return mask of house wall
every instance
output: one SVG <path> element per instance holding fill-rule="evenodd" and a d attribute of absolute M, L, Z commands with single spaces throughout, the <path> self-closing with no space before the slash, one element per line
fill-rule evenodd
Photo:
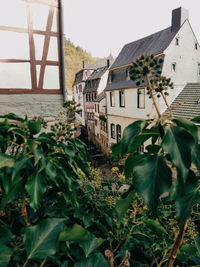
<path fill-rule="evenodd" d="M 117 143 L 116 138 L 116 133 L 115 135 L 115 139 L 111 138 L 111 124 L 113 123 L 115 126 L 115 134 L 116 132 L 116 126 L 118 123 L 121 127 L 121 131 L 123 135 L 123 133 L 124 129 L 130 124 L 137 120 L 138 119 L 129 118 L 121 116 L 112 115 L 108 115 L 108 139 L 109 147 L 113 144 Z"/>
<path fill-rule="evenodd" d="M 133 119 L 147 119 L 150 115 L 151 117 L 155 116 L 155 111 L 152 106 L 152 101 L 145 93 L 145 108 L 137 108 L 137 88 L 130 88 L 124 90 L 125 96 L 125 107 L 120 107 L 119 98 L 119 91 L 121 90 L 113 90 L 112 92 L 114 93 L 115 99 L 115 106 L 111 108 L 110 101 L 110 92 L 106 92 L 107 111 L 108 115 L 117 115 L 121 117 L 125 117 Z"/>
<path fill-rule="evenodd" d="M 85 85 L 85 84 L 86 83 L 82 82 L 77 84 L 73 87 L 73 91 L 74 101 L 78 104 L 80 104 L 80 107 L 79 107 L 82 111 L 82 116 L 78 114 L 76 114 L 76 119 L 83 125 L 85 125 L 85 114 L 84 99 L 83 92 Z M 79 87 L 80 85 L 82 89 L 80 93 L 79 91 Z M 77 91 L 78 89 L 78 93 Z"/>
<path fill-rule="evenodd" d="M 179 88 L 183 88 L 186 83 L 192 82 L 197 83 L 195 82 L 200 82 L 200 75 L 198 75 L 198 63 L 200 63 L 200 48 L 199 44 L 196 50 L 195 47 L 195 43 L 198 43 L 193 31 L 188 20 L 186 20 L 168 47 L 164 52 L 165 56 L 164 61 L 162 75 L 171 78 L 173 83 Z M 174 61 L 176 64 L 176 70 L 174 73 L 172 70 L 172 64 Z M 173 96 L 176 96 L 181 92 L 177 90 Z M 179 40 L 179 45 L 176 45 L 176 38 L 180 39 Z"/>
<path fill-rule="evenodd" d="M 97 91 L 98 95 L 99 94 L 105 89 L 107 83 L 108 75 L 109 71 L 107 69 L 106 71 L 101 77 Z"/>

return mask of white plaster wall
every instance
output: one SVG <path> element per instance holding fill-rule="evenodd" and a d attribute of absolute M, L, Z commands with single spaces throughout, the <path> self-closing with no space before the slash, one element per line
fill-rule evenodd
<path fill-rule="evenodd" d="M 41 95 L 35 94 L 19 94 L 15 95 L 1 95 L 0 100 L 0 114 L 2 115 L 8 113 L 14 113 L 20 116 L 24 116 L 27 115 L 30 117 L 37 116 L 41 116 L 47 119 L 50 118 L 55 118 L 62 107 L 63 103 L 63 96 L 61 95 L 51 95 L 39 94 Z"/>
<path fill-rule="evenodd" d="M 108 116 L 108 140 L 109 148 L 111 144 L 116 143 L 116 137 L 115 135 L 115 139 L 111 138 L 111 125 L 112 123 L 115 124 L 115 132 L 116 130 L 116 126 L 117 124 L 121 125 L 122 135 L 124 130 L 129 124 L 130 124 L 134 122 L 135 120 L 136 122 L 136 119 L 124 117 L 123 116 L 109 115 Z"/>
<path fill-rule="evenodd" d="M 106 92 L 106 96 L 107 110 L 108 115 L 113 114 L 113 115 L 117 115 L 134 119 L 146 119 L 150 117 L 155 117 L 155 111 L 152 105 L 152 101 L 145 93 L 145 107 L 144 109 L 140 108 L 137 108 L 137 88 L 130 88 L 124 90 L 125 94 L 125 107 L 120 107 L 119 102 L 119 90 L 113 90 L 115 97 L 115 106 L 113 107 L 110 106 L 110 97 L 109 92 Z"/>
<path fill-rule="evenodd" d="M 107 69 L 106 71 L 101 77 L 100 81 L 97 91 L 98 95 L 99 94 L 105 89 L 107 83 L 108 75 L 109 71 Z"/>
<path fill-rule="evenodd" d="M 199 44 L 197 51 L 195 48 L 195 43 L 197 43 L 197 40 L 189 23 L 187 19 L 174 38 L 169 46 L 164 52 L 165 56 L 162 75 L 166 76 L 171 78 L 175 85 L 179 85 L 180 87 L 189 82 L 200 82 L 200 76 L 198 76 L 197 70 L 198 70 L 197 66 L 200 61 L 200 49 Z M 176 62 L 176 72 L 172 72 L 171 65 L 174 62 Z M 179 45 L 175 45 L 176 38 L 179 38 Z"/>
<path fill-rule="evenodd" d="M 78 108 L 82 109 L 82 117 L 78 114 L 76 114 L 76 119 L 83 125 L 85 125 L 85 110 L 84 101 L 83 92 L 85 85 L 85 83 L 83 82 L 78 84 L 77 84 L 73 87 L 73 91 L 74 101 L 78 104 L 80 104 L 80 107 Z M 80 94 L 78 89 L 78 93 L 76 93 L 76 87 L 79 87 L 80 84 L 82 87 L 82 91 Z"/>

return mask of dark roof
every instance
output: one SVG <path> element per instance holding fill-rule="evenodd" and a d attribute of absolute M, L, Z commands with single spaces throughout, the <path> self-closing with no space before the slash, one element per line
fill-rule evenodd
<path fill-rule="evenodd" d="M 83 69 L 81 70 L 75 74 L 75 79 L 73 83 L 73 86 L 77 84 L 82 82 L 83 80 L 83 72 L 84 70 Z"/>
<path fill-rule="evenodd" d="M 104 91 L 102 92 L 99 94 L 98 94 L 95 102 L 99 102 L 105 98 L 105 92 Z"/>
<path fill-rule="evenodd" d="M 111 69 L 119 67 L 130 64 L 139 56 L 143 54 L 159 54 L 161 53 L 168 47 L 172 40 L 175 36 L 177 32 L 180 28 L 177 28 L 176 31 L 172 31 L 170 26 L 168 28 L 138 40 L 127 44 L 123 47 L 120 53 L 116 59 L 111 67 Z"/>
<path fill-rule="evenodd" d="M 107 65 L 106 67 L 105 65 L 104 67 L 96 69 L 88 78 L 86 81 L 85 89 L 84 89 L 83 93 L 96 92 L 98 88 L 100 80 L 103 75 L 108 69 Z"/>
<path fill-rule="evenodd" d="M 200 83 L 188 83 L 176 98 L 171 105 L 172 110 L 174 117 L 181 118 L 185 118 L 190 119 L 200 115 Z M 163 114 L 167 116 L 170 114 L 167 111 Z"/>
<path fill-rule="evenodd" d="M 93 63 L 87 64 L 89 63 L 85 63 L 85 68 L 90 69 L 95 69 L 103 67 L 107 65 L 107 60 L 111 61 L 110 62 L 110 65 L 112 65 L 114 61 L 114 59 L 112 55 L 111 54 L 106 58 L 100 59 L 96 61 Z"/>
<path fill-rule="evenodd" d="M 108 68 L 107 66 L 103 66 L 105 67 L 95 69 L 92 74 L 88 77 L 87 81 L 90 80 L 100 79 L 104 73 L 105 73 Z"/>

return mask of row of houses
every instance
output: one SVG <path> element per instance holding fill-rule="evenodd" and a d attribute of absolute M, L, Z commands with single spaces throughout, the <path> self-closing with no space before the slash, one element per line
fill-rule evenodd
<path fill-rule="evenodd" d="M 133 122 L 139 119 L 153 118 L 156 116 L 155 111 L 149 98 L 145 87 L 145 83 L 137 86 L 135 81 L 132 81 L 129 76 L 129 68 L 134 60 L 138 57 L 144 54 L 152 54 L 155 56 L 163 56 L 163 62 L 161 75 L 170 78 L 174 84 L 174 90 L 171 90 L 168 97 L 168 101 L 172 108 L 175 116 L 186 118 L 191 118 L 200 115 L 200 47 L 196 37 L 189 21 L 189 15 L 186 9 L 181 7 L 172 11 L 172 17 L 170 27 L 138 40 L 125 45 L 113 63 L 108 59 L 104 66 L 93 68 L 93 66 L 84 67 L 75 75 L 74 86 L 74 100 L 81 104 L 82 112 L 78 118 L 82 124 L 87 126 L 88 134 L 89 138 L 100 146 L 105 153 L 109 153 L 109 148 L 111 144 L 116 143 L 121 139 L 124 128 Z M 161 113 L 166 112 L 166 107 L 161 99 L 157 99 Z"/>

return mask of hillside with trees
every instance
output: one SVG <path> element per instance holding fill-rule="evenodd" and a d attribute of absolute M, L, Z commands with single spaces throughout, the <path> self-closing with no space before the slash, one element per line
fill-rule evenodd
<path fill-rule="evenodd" d="M 66 74 L 66 81 L 67 87 L 69 92 L 72 91 L 72 86 L 75 74 L 77 72 L 82 68 L 82 61 L 84 61 L 88 63 L 92 63 L 98 60 L 100 58 L 95 58 L 91 56 L 91 54 L 84 50 L 80 47 L 79 46 L 75 46 L 70 40 L 71 39 L 66 39 L 65 42 L 65 54 Z"/>

